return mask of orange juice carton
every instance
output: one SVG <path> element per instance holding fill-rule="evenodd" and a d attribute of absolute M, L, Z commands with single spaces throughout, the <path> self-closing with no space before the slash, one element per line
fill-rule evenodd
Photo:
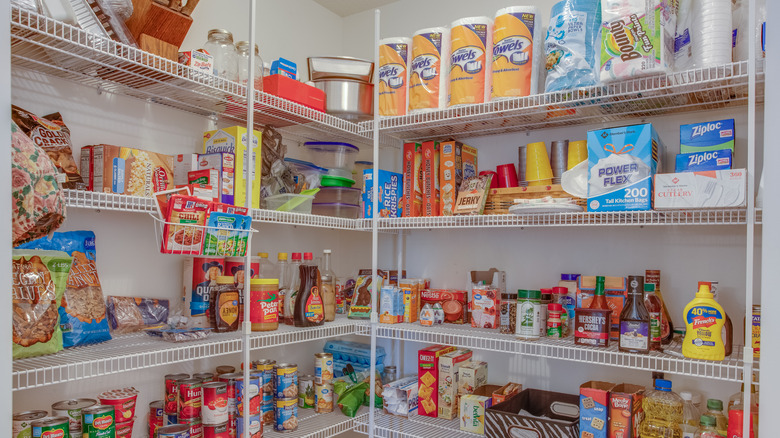
<path fill-rule="evenodd" d="M 500 387 L 496 385 L 484 385 L 475 389 L 472 394 L 463 395 L 460 399 L 460 430 L 485 435 L 485 419 L 487 410 L 493 405 L 492 393 Z"/>
<path fill-rule="evenodd" d="M 434 345 L 418 350 L 418 413 L 425 416 L 434 417 L 438 417 L 438 375 L 439 363 L 440 357 L 456 349 L 452 346 Z"/>
<path fill-rule="evenodd" d="M 438 417 L 450 420 L 458 416 L 458 375 L 460 366 L 470 360 L 473 354 L 471 350 L 465 349 L 459 349 L 441 356 L 439 362 L 439 383 L 438 381 L 439 400 Z"/>
<path fill-rule="evenodd" d="M 409 142 L 403 145 L 403 176 L 402 213 L 403 217 L 416 217 L 420 216 L 422 204 L 421 166 L 422 160 L 421 147 L 421 143 Z"/>
<path fill-rule="evenodd" d="M 471 327 L 494 329 L 499 327 L 501 295 L 500 290 L 487 287 L 480 287 L 476 288 L 472 288 L 471 311 Z"/>
<path fill-rule="evenodd" d="M 493 20 L 488 17 L 469 17 L 454 21 L 451 25 L 451 38 L 449 78 L 449 106 L 483 103 L 490 99 L 492 61 L 492 35 Z"/>
<path fill-rule="evenodd" d="M 399 282 L 399 286 L 403 294 L 404 306 L 404 311 L 403 322 L 408 323 L 417 322 L 420 311 L 420 288 L 422 281 L 419 279 L 401 279 Z"/>
<path fill-rule="evenodd" d="M 491 98 L 493 100 L 527 96 L 538 93 L 539 69 L 541 61 L 541 54 L 545 51 L 542 41 L 542 27 L 540 21 L 540 16 L 536 7 L 520 6 L 501 8 L 496 12 L 493 31 Z"/>
<path fill-rule="evenodd" d="M 487 362 L 477 361 L 472 360 L 462 365 L 459 370 L 458 381 L 458 395 L 471 394 L 475 391 L 475 389 L 486 384 L 488 376 L 488 366 Z"/>
<path fill-rule="evenodd" d="M 379 116 L 401 116 L 406 114 L 408 98 L 408 69 L 412 43 L 411 38 L 400 37 L 396 38 L 387 38 L 379 41 L 378 93 Z"/>
<path fill-rule="evenodd" d="M 198 163 L 198 154 L 178 154 L 173 157 L 173 182 L 175 186 L 180 186 L 188 184 L 188 173 L 192 171 L 199 170 Z"/>
<path fill-rule="evenodd" d="M 440 143 L 440 166 L 439 171 L 440 193 L 440 216 L 450 216 L 454 214 L 454 209 L 457 198 L 457 192 L 464 178 L 469 178 L 477 175 L 477 151 L 475 148 L 468 146 L 456 141 L 448 141 Z"/>
<path fill-rule="evenodd" d="M 610 337 L 614 340 L 618 339 L 619 335 L 619 318 L 626 300 L 627 294 L 627 285 L 625 277 L 611 277 L 607 276 L 605 279 L 605 292 L 608 305 L 612 311 L 611 316 L 611 324 Z M 596 276 L 580 276 L 577 282 L 577 308 L 588 308 L 593 299 L 593 295 L 595 291 L 596 281 Z"/>
<path fill-rule="evenodd" d="M 446 108 L 448 96 L 447 89 L 447 81 L 449 68 L 450 40 L 450 32 L 448 28 L 442 27 L 419 29 L 413 36 L 412 43 L 411 66 L 409 70 L 409 113 L 417 113 Z"/>
<path fill-rule="evenodd" d="M 393 324 L 403 322 L 404 316 L 403 293 L 401 289 L 395 286 L 383 286 L 380 292 L 380 312 L 379 323 Z"/>
<path fill-rule="evenodd" d="M 644 397 L 644 387 L 638 385 L 626 384 L 621 384 L 614 387 L 610 393 L 609 406 L 609 415 L 608 438 L 639 438 L 639 426 L 644 417 L 644 412 L 642 406 L 642 400 Z"/>
<path fill-rule="evenodd" d="M 499 404 L 508 399 L 518 394 L 522 391 L 522 384 L 514 383 L 510 382 L 505 385 L 494 391 L 492 395 L 493 405 Z"/>
<path fill-rule="evenodd" d="M 422 181 L 422 209 L 421 216 L 439 216 L 440 191 L 439 178 L 440 146 L 439 141 L 427 141 L 422 144 L 421 152 L 422 154 L 422 165 L 421 169 Z"/>
<path fill-rule="evenodd" d="M 203 145 L 204 153 L 233 153 L 235 158 L 234 175 L 235 182 L 234 193 L 234 205 L 245 206 L 246 196 L 245 192 L 247 177 L 245 164 L 248 159 L 252 178 L 251 195 L 251 203 L 250 208 L 259 208 L 262 167 L 261 152 L 261 145 L 262 131 L 253 130 L 251 143 L 248 139 L 246 127 L 238 126 L 204 132 L 203 137 Z"/>
<path fill-rule="evenodd" d="M 235 198 L 235 155 L 231 153 L 222 152 L 216 153 L 199 154 L 198 167 L 199 170 L 214 169 L 218 171 L 220 176 L 220 182 L 218 185 L 220 193 L 220 202 L 227 204 L 233 205 Z"/>
<path fill-rule="evenodd" d="M 594 381 L 590 381 L 580 385 L 580 426 L 581 436 L 586 436 L 594 438 L 607 438 L 608 428 L 608 413 L 610 392 L 615 386 L 615 384 L 606 382 Z"/>

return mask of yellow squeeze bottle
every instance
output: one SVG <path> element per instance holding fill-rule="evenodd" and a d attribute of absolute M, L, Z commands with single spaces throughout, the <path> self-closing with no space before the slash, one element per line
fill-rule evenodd
<path fill-rule="evenodd" d="M 725 359 L 725 346 L 721 336 L 722 328 L 725 322 L 725 312 L 715 299 L 710 290 L 710 285 L 706 283 L 700 283 L 696 297 L 684 308 L 684 315 L 687 326 L 682 348 L 683 355 L 688 358 L 719 361 Z"/>

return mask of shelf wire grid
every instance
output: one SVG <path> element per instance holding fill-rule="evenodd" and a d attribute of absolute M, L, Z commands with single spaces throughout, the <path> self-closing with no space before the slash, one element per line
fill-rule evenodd
<path fill-rule="evenodd" d="M 367 422 L 367 408 L 361 408 L 358 414 L 355 418 L 349 418 L 336 409 L 335 412 L 319 414 L 312 409 L 298 409 L 298 430 L 291 432 L 278 432 L 273 429 L 273 426 L 264 426 L 264 436 L 280 438 L 292 436 L 299 438 L 329 438 L 354 429 L 355 425 L 360 421 Z"/>
<path fill-rule="evenodd" d="M 375 410 L 375 421 L 374 436 L 382 438 L 476 438 L 485 436 L 459 430 L 459 419 L 448 420 L 439 418 L 427 417 L 413 413 L 408 418 L 389 415 L 384 413 L 380 410 Z M 370 426 L 366 415 L 365 420 L 361 418 L 356 423 L 354 431 L 368 436 Z"/>
<path fill-rule="evenodd" d="M 356 333 L 356 326 L 354 321 L 342 315 L 336 317 L 335 321 L 323 323 L 324 325 L 315 327 L 301 328 L 280 324 L 277 331 L 254 333 L 250 337 L 250 349 L 254 350 L 311 341 L 351 335 Z"/>

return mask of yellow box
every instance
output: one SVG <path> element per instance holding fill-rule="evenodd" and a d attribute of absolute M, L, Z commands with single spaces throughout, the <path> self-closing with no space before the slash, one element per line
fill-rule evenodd
<path fill-rule="evenodd" d="M 247 142 L 246 127 L 237 126 L 205 132 L 203 136 L 203 145 L 204 153 L 233 153 L 235 157 L 235 182 L 234 204 L 238 206 L 245 206 L 245 200 L 246 196 L 245 189 L 247 176 L 245 166 L 245 159 L 247 155 Z M 261 146 L 262 132 L 254 130 L 250 167 L 253 173 L 252 194 L 252 203 L 251 208 L 259 208 L 262 164 L 261 155 Z"/>

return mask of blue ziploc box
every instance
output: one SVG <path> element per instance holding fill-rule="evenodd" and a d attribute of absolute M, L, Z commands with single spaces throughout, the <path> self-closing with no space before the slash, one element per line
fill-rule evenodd
<path fill-rule="evenodd" d="M 723 149 L 725 150 L 701 152 L 685 154 L 678 154 L 676 157 L 675 173 L 685 172 L 711 171 L 732 169 L 732 151 L 729 149 Z"/>
<path fill-rule="evenodd" d="M 589 131 L 587 139 L 588 145 L 588 211 L 631 211 L 652 209 L 653 189 L 653 177 L 660 166 L 660 158 L 663 154 L 663 145 L 656 131 L 651 124 L 643 124 L 621 127 Z"/>
<path fill-rule="evenodd" d="M 297 79 L 297 64 L 293 62 L 286 59 L 280 57 L 279 59 L 272 62 L 270 75 L 279 74 L 288 77 L 292 79 Z"/>
<path fill-rule="evenodd" d="M 403 178 L 402 174 L 379 169 L 378 173 L 379 185 L 379 204 L 378 211 L 380 217 L 387 217 L 392 218 L 401 217 L 402 213 L 402 192 L 403 188 L 402 184 Z M 364 184 L 362 195 L 364 214 L 365 218 L 373 218 L 373 196 L 372 191 L 374 186 L 373 179 L 373 169 L 366 169 L 363 174 L 364 180 Z"/>
<path fill-rule="evenodd" d="M 727 119 L 722 120 L 684 125 L 680 125 L 680 153 L 684 154 L 729 149 L 733 154 L 735 143 L 735 132 L 734 119 Z"/>

